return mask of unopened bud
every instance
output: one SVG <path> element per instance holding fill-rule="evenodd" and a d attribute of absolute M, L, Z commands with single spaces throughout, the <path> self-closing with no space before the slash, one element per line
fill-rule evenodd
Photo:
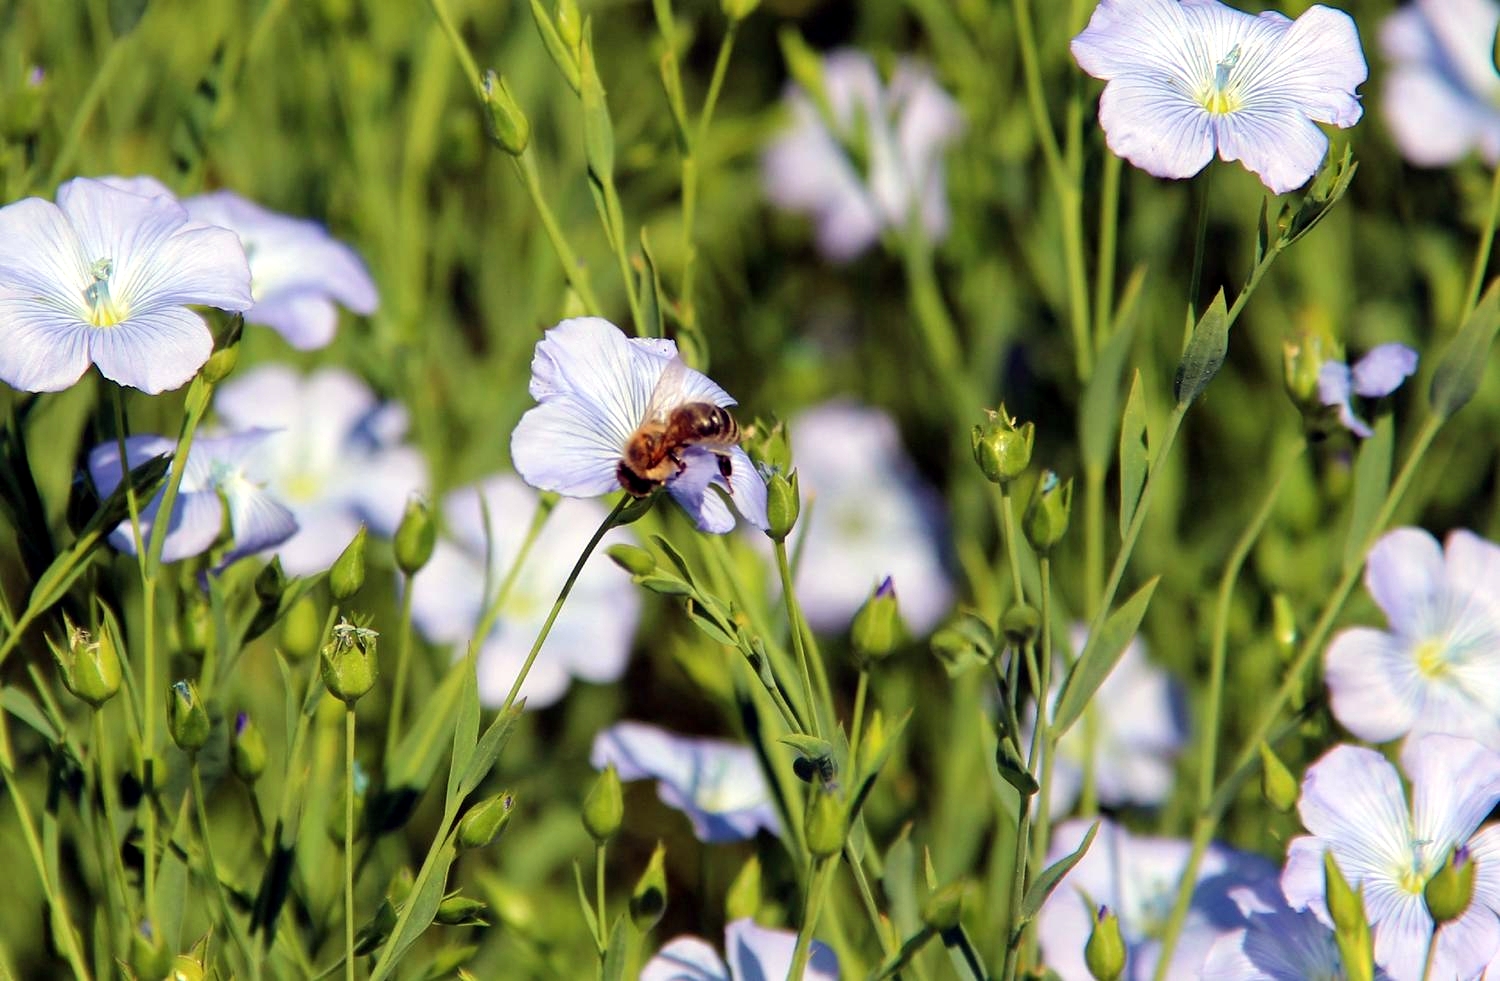
<path fill-rule="evenodd" d="M 507 791 L 481 801 L 469 810 L 459 822 L 456 834 L 456 843 L 460 849 L 482 848 L 491 843 L 504 829 L 509 822 L 514 805 L 514 795 Z"/>
<path fill-rule="evenodd" d="M 731 883 L 726 896 L 725 905 L 726 918 L 730 922 L 740 919 L 753 918 L 759 911 L 761 904 L 761 865 L 757 856 L 752 856 L 744 864 Z"/>
<path fill-rule="evenodd" d="M 1424 895 L 1428 910 L 1435 922 L 1440 925 L 1456 920 L 1469 908 L 1474 892 L 1476 865 L 1466 846 L 1460 846 L 1451 853 L 1438 870 L 1429 880 L 1424 890 Z"/>
<path fill-rule="evenodd" d="M 985 477 L 993 483 L 1004 485 L 1023 474 L 1029 466 L 1034 445 L 1035 425 L 1031 422 L 1019 425 L 1017 419 L 1010 417 L 1002 403 L 998 412 L 987 409 L 988 421 L 984 424 L 974 426 L 971 432 L 971 446 L 975 460 Z"/>
<path fill-rule="evenodd" d="M 843 848 L 847 832 L 847 816 L 842 802 L 836 792 L 815 786 L 809 793 L 805 819 L 805 835 L 808 850 L 815 859 L 826 859 L 838 854 Z"/>
<path fill-rule="evenodd" d="M 1284 594 L 1277 592 L 1272 599 L 1272 611 L 1273 637 L 1278 649 L 1285 657 L 1289 657 L 1295 650 L 1298 639 L 1298 632 L 1295 614 L 1290 602 Z"/>
<path fill-rule="evenodd" d="M 318 650 L 323 628 L 323 616 L 311 595 L 303 595 L 288 610 L 282 622 L 280 633 L 280 648 L 289 659 L 299 661 L 310 657 Z"/>
<path fill-rule="evenodd" d="M 517 157 L 524 153 L 529 144 L 530 132 L 529 120 L 514 99 L 505 81 L 492 70 L 486 70 L 481 80 L 482 97 L 487 110 L 486 125 L 488 136 L 495 145 L 507 153 Z M 576 41 L 571 46 L 576 49 Z"/>
<path fill-rule="evenodd" d="M 279 556 L 275 556 L 257 575 L 254 582 L 254 587 L 257 598 L 264 604 L 274 605 L 278 604 L 285 586 L 285 577 L 281 564 Z"/>
<path fill-rule="evenodd" d="M 417 494 L 409 498 L 394 539 L 394 553 L 397 566 L 406 576 L 412 576 L 426 565 L 434 552 L 436 540 L 436 526 L 429 506 L 425 499 Z"/>
<path fill-rule="evenodd" d="M 887 576 L 857 612 L 851 626 L 851 647 L 857 663 L 862 670 L 889 654 L 897 646 L 902 628 L 896 595 L 891 577 Z"/>
<path fill-rule="evenodd" d="M 410 894 L 414 884 L 414 875 L 412 869 L 408 866 L 402 865 L 392 876 L 387 887 L 385 898 L 393 907 L 400 907 L 405 903 Z"/>
<path fill-rule="evenodd" d="M 664 869 L 665 847 L 658 842 L 646 869 L 636 884 L 629 901 L 630 914 L 637 931 L 644 934 L 653 928 L 663 916 L 667 903 L 667 886 Z"/>
<path fill-rule="evenodd" d="M 622 543 L 609 546 L 606 550 L 606 554 L 617 565 L 633 576 L 647 576 L 657 569 L 657 561 L 649 551 L 638 546 Z"/>
<path fill-rule="evenodd" d="M 1092 977 L 1098 981 L 1116 981 L 1122 974 L 1125 966 L 1126 950 L 1118 918 L 1114 912 L 1107 907 L 1101 906 L 1097 913 L 1094 926 L 1085 945 L 1085 963 Z"/>
<path fill-rule="evenodd" d="M 65 686 L 73 695 L 97 709 L 117 693 L 121 682 L 121 666 L 112 636 L 107 630 L 96 641 L 89 631 L 74 625 L 65 615 L 64 620 L 67 633 L 67 645 L 65 649 L 55 644 L 51 645 L 54 659 L 57 663 Z"/>
<path fill-rule="evenodd" d="M 1289 813 L 1295 808 L 1299 793 L 1299 784 L 1293 774 L 1266 743 L 1262 742 L 1259 748 L 1262 766 L 1261 783 L 1263 796 L 1272 807 L 1284 813 Z"/>
<path fill-rule="evenodd" d="M 205 981 L 206 975 L 204 964 L 200 959 L 190 954 L 178 954 L 173 959 L 171 967 L 165 981 Z"/>
<path fill-rule="evenodd" d="M 789 477 L 779 471 L 772 473 L 767 482 L 767 495 L 768 535 L 773 541 L 783 542 L 792 530 L 800 514 L 800 495 L 797 471 L 793 471 Z"/>
<path fill-rule="evenodd" d="M 1008 643 L 1013 647 L 1020 648 L 1032 643 L 1040 633 L 1041 617 L 1037 608 L 1025 603 L 1020 603 L 1009 608 L 1002 618 L 1001 629 Z"/>
<path fill-rule="evenodd" d="M 328 583 L 331 595 L 336 602 L 343 602 L 354 596 L 363 585 L 365 578 L 365 551 L 368 534 L 366 525 L 361 525 L 357 533 L 332 566 L 328 575 Z"/>
<path fill-rule="evenodd" d="M 201 375 L 204 381 L 212 385 L 217 384 L 229 376 L 237 366 L 241 339 L 244 326 L 244 320 L 242 314 L 235 314 L 230 318 L 227 330 L 218 340 L 217 348 L 210 356 L 201 370 Z"/>
<path fill-rule="evenodd" d="M 1054 472 L 1047 470 L 1042 473 L 1023 519 L 1023 529 L 1034 550 L 1041 554 L 1046 554 L 1062 540 L 1068 528 L 1073 488 L 1073 480 L 1061 481 Z"/>
<path fill-rule="evenodd" d="M 598 844 L 606 842 L 616 834 L 623 821 L 623 798 L 620 780 L 613 764 L 609 764 L 598 776 L 583 805 L 582 818 L 585 829 Z"/>
<path fill-rule="evenodd" d="M 583 19 L 578 5 L 577 0 L 559 0 L 556 12 L 556 23 L 559 36 L 570 49 L 577 50 L 581 42 L 583 26 Z"/>
<path fill-rule="evenodd" d="M 931 892 L 921 907 L 921 921 L 931 929 L 942 932 L 954 929 L 960 924 L 966 886 L 963 881 L 951 883 Z"/>
<path fill-rule="evenodd" d="M 450 926 L 484 926 L 489 924 L 485 918 L 488 908 L 484 902 L 459 895 L 453 895 L 441 900 L 433 920 L 440 924 Z"/>
<path fill-rule="evenodd" d="M 321 673 L 324 684 L 330 693 L 352 708 L 358 700 L 372 689 L 378 674 L 377 646 L 378 632 L 342 619 L 333 629 L 333 637 L 321 650 Z"/>
<path fill-rule="evenodd" d="M 1327 850 L 1323 856 L 1326 905 L 1337 929 L 1347 933 L 1354 933 L 1366 920 L 1361 895 L 1348 883 L 1331 850 Z"/>
<path fill-rule="evenodd" d="M 187 680 L 179 680 L 170 686 L 167 699 L 168 727 L 174 743 L 186 753 L 195 753 L 207 743 L 211 729 L 211 722 L 194 683 Z"/>
<path fill-rule="evenodd" d="M 137 978 L 163 978 L 171 968 L 173 956 L 156 936 L 148 920 L 142 921 L 131 937 L 129 959 L 131 968 Z"/>
<path fill-rule="evenodd" d="M 264 735 L 245 712 L 237 714 L 231 737 L 231 762 L 233 770 L 237 777 L 247 784 L 253 784 L 264 771 L 268 756 L 267 744 Z"/>

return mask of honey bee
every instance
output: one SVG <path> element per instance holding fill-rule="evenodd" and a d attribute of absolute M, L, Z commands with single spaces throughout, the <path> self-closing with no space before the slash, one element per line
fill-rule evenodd
<path fill-rule="evenodd" d="M 631 496 L 644 497 L 684 471 L 687 465 L 683 451 L 690 447 L 697 447 L 716 454 L 719 471 L 727 486 L 732 475 L 732 460 L 727 451 L 738 443 L 740 434 L 738 423 L 726 409 L 709 401 L 689 400 L 683 391 L 688 369 L 680 358 L 673 358 L 667 365 L 654 389 L 642 422 L 625 443 L 617 470 L 619 483 Z"/>

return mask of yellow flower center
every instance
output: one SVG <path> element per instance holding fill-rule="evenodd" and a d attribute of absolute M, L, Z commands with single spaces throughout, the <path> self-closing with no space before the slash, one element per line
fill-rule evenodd
<path fill-rule="evenodd" d="M 291 475 L 283 481 L 282 492 L 287 499 L 299 502 L 308 502 L 318 499 L 323 489 L 323 481 L 315 474 L 308 472 L 302 472 Z"/>
<path fill-rule="evenodd" d="M 1446 645 L 1439 639 L 1433 638 L 1424 641 L 1418 645 L 1413 652 L 1415 664 L 1420 674 L 1426 679 L 1436 679 L 1447 673 Z"/>
<path fill-rule="evenodd" d="M 88 321 L 96 327 L 110 327 L 128 319 L 128 307 L 111 296 L 109 285 L 113 270 L 113 261 L 105 257 L 94 262 L 90 268 L 90 273 L 93 281 L 84 291 L 84 296 L 88 309 Z"/>
<path fill-rule="evenodd" d="M 1231 50 L 1215 67 L 1213 77 L 1204 81 L 1196 95 L 1197 101 L 1209 112 L 1216 115 L 1229 115 L 1243 107 L 1242 87 L 1239 81 L 1231 77 L 1234 68 L 1240 60 L 1241 48 L 1236 44 Z"/>

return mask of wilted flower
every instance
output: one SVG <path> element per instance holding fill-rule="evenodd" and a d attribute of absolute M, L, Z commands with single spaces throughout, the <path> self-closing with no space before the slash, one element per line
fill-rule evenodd
<path fill-rule="evenodd" d="M 511 436 L 511 456 L 517 472 L 531 486 L 574 497 L 593 497 L 622 489 L 620 471 L 626 446 L 642 424 L 665 425 L 672 410 L 692 402 L 732 407 L 736 401 L 705 375 L 682 364 L 673 340 L 626 337 L 617 327 L 599 317 L 567 319 L 550 329 L 536 347 L 529 391 L 539 404 L 526 412 Z M 722 492 L 746 520 L 764 530 L 767 526 L 765 484 L 742 448 L 735 446 L 718 453 L 695 444 L 675 449 L 679 469 L 665 479 L 665 488 L 702 530 L 721 534 L 732 530 L 736 520 Z"/>
<path fill-rule="evenodd" d="M 765 981 L 787 977 L 791 969 L 796 945 L 796 934 L 791 931 L 762 927 L 746 917 L 730 922 L 725 929 L 726 964 L 710 944 L 695 936 L 681 936 L 669 941 L 642 969 L 639 981 Z M 803 981 L 837 981 L 840 975 L 837 960 L 832 950 L 820 942 L 814 941 Z"/>
<path fill-rule="evenodd" d="M 453 537 L 440 539 L 428 564 L 412 578 L 414 621 L 427 639 L 435 643 L 467 643 L 487 606 L 516 561 L 539 502 L 537 493 L 507 474 L 450 493 L 443 502 L 446 525 Z M 531 709 L 550 705 L 564 694 L 572 677 L 596 683 L 614 681 L 625 669 L 639 612 L 639 593 L 622 570 L 606 561 L 587 562 L 520 691 Z M 607 512 L 594 501 L 561 500 L 556 505 L 520 569 L 488 635 L 481 639 L 478 670 L 479 696 L 486 706 L 502 704 L 574 563 Z M 486 546 L 481 494 L 491 516 L 490 568 L 485 567 Z M 602 545 L 631 541 L 624 529 L 614 529 L 604 537 Z"/>
<path fill-rule="evenodd" d="M 1381 398 L 1391 394 L 1417 370 L 1418 354 L 1413 349 L 1398 343 L 1386 343 L 1373 349 L 1351 367 L 1342 361 L 1331 360 L 1323 362 L 1319 370 L 1318 381 L 1319 401 L 1326 406 L 1338 406 L 1340 424 L 1359 437 L 1367 438 L 1373 435 L 1369 425 L 1354 413 L 1352 399 L 1355 395 L 1368 399 Z"/>
<path fill-rule="evenodd" d="M 297 532 L 297 523 L 291 511 L 264 490 L 263 482 L 247 465 L 262 442 L 276 435 L 273 430 L 253 429 L 226 435 L 198 435 L 187 456 L 179 490 L 163 544 L 162 561 L 171 562 L 205 553 L 221 538 L 227 517 L 232 548 L 221 560 L 221 565 L 279 544 Z M 95 447 L 89 454 L 89 473 L 101 497 L 109 495 L 122 481 L 119 442 L 112 440 Z M 172 455 L 177 442 L 160 435 L 136 435 L 125 439 L 126 463 L 131 470 L 155 456 Z M 163 487 L 150 502 L 140 502 L 140 538 L 148 544 L 165 492 Z M 135 536 L 128 518 L 112 531 L 108 541 L 118 550 L 135 555 Z"/>
<path fill-rule="evenodd" d="M 194 220 L 232 230 L 240 236 L 249 264 L 254 305 L 244 315 L 248 323 L 269 325 L 298 350 L 321 348 L 333 339 L 337 325 L 339 304 L 362 316 L 374 313 L 379 303 L 376 288 L 358 254 L 331 236 L 320 223 L 272 212 L 225 189 L 185 199 L 182 203 Z"/>
<path fill-rule="evenodd" d="M 844 631 L 878 584 L 889 578 L 899 596 L 899 614 L 915 635 L 930 633 L 952 606 L 953 588 L 942 559 L 943 519 L 941 498 L 919 475 L 905 452 L 894 420 L 883 411 L 846 401 L 832 401 L 806 411 L 791 421 L 790 429 L 804 507 L 787 547 L 800 556 L 794 583 L 804 616 L 814 629 L 829 632 Z"/>
<path fill-rule="evenodd" d="M 621 780 L 657 779 L 659 796 L 668 805 L 684 812 L 691 819 L 696 837 L 705 842 L 722 842 L 751 838 L 762 828 L 776 835 L 781 825 L 754 752 L 750 747 L 713 739 L 682 737 L 650 725 L 626 721 L 600 732 L 595 738 L 590 759 L 597 769 L 613 763 Z"/>
<path fill-rule="evenodd" d="M 1376 742 L 1433 732 L 1463 735 L 1500 749 L 1500 605 L 1492 592 L 1500 578 L 1500 547 L 1464 530 L 1451 533 L 1444 549 L 1427 531 L 1401 527 L 1383 536 L 1369 552 L 1365 573 L 1365 586 L 1388 619 L 1390 631 L 1355 626 L 1339 633 L 1328 648 L 1324 669 L 1334 715 L 1342 725 L 1359 738 Z"/>
<path fill-rule="evenodd" d="M 308 575 L 328 568 L 364 523 L 379 536 L 394 535 L 410 494 L 427 487 L 426 465 L 419 451 L 403 443 L 407 422 L 405 411 L 396 404 L 380 403 L 361 379 L 339 368 L 325 368 L 305 377 L 283 365 L 264 365 L 224 383 L 215 396 L 214 407 L 220 418 L 232 427 L 267 426 L 280 430 L 259 447 L 253 466 L 275 498 L 289 505 L 300 530 L 276 549 L 287 574 Z"/>
<path fill-rule="evenodd" d="M 1364 909 L 1374 936 L 1375 961 L 1395 978 L 1422 978 L 1429 944 L 1435 944 L 1431 977 L 1475 978 L 1500 947 L 1500 827 L 1475 832 L 1500 798 L 1500 755 L 1471 740 L 1445 735 L 1428 735 L 1406 743 L 1401 764 L 1412 785 L 1409 804 L 1395 767 L 1377 751 L 1348 745 L 1336 746 L 1308 769 L 1298 810 L 1309 835 L 1291 841 L 1281 888 L 1293 909 L 1307 909 L 1331 924 L 1324 900 L 1323 852 L 1329 849 L 1352 887 L 1363 887 Z M 1457 846 L 1466 845 L 1476 865 L 1474 891 L 1468 910 L 1436 931 L 1424 898 L 1424 888 Z"/>
<path fill-rule="evenodd" d="M 875 243 L 885 229 L 906 230 L 915 217 L 928 238 L 936 242 L 946 235 L 950 220 L 941 161 L 942 153 L 962 132 L 963 122 L 957 106 L 926 69 L 911 61 L 901 60 L 887 86 L 869 56 L 855 49 L 840 49 L 824 56 L 821 75 L 832 120 L 826 120 L 811 96 L 793 84 L 785 94 L 793 119 L 792 128 L 768 148 L 761 163 L 767 195 L 775 206 L 813 215 L 819 249 L 832 261 L 849 261 Z"/>
<path fill-rule="evenodd" d="M 1473 148 L 1492 166 L 1500 161 L 1500 78 L 1493 61 L 1493 41 L 1500 24 L 1500 5 L 1493 0 L 1415 0 L 1387 16 L 1380 29 L 1381 48 L 1392 64 L 1385 77 L 1383 106 L 1387 123 L 1402 154 L 1415 165 L 1434 167 L 1455 163 Z"/>
<path fill-rule="evenodd" d="M 1050 798 L 1051 815 L 1067 814 L 1079 795 L 1092 746 L 1094 781 L 1099 802 L 1107 806 L 1154 806 L 1164 801 L 1172 789 L 1175 759 L 1188 735 L 1181 687 L 1165 672 L 1149 662 L 1138 638 L 1132 640 L 1092 701 L 1092 735 L 1084 721 L 1074 725 L 1057 744 Z M 1087 638 L 1086 626 L 1076 624 L 1070 634 L 1075 653 L 1082 651 Z M 1023 745 L 1028 745 L 1035 710 L 1025 722 Z M 1061 689 L 1060 672 L 1054 669 L 1053 705 Z"/>
<path fill-rule="evenodd" d="M 1350 127 L 1363 115 L 1356 90 L 1369 73 L 1354 22 L 1346 13 L 1316 4 L 1294 21 L 1272 11 L 1252 16 L 1212 0 L 1101 0 L 1085 30 L 1071 41 L 1072 54 L 1087 74 L 1108 81 L 1100 101 L 1099 118 L 1111 150 L 1156 177 L 1184 178 L 1196 175 L 1217 153 L 1225 161 L 1239 160 L 1276 194 L 1303 186 L 1316 171 L 1328 150 L 1328 140 L 1316 123 Z"/>
<path fill-rule="evenodd" d="M 1185 840 L 1135 837 L 1105 818 L 1091 847 L 1046 901 L 1039 915 L 1038 932 L 1046 965 L 1065 978 L 1088 978 L 1084 949 L 1100 904 L 1116 913 L 1128 954 L 1123 979 L 1144 981 L 1154 976 L 1160 953 L 1160 936 L 1175 898 L 1192 846 Z M 1166 977 L 1195 977 L 1213 943 L 1225 932 L 1246 925 L 1240 899 L 1246 889 L 1272 903 L 1275 887 L 1274 868 L 1261 858 L 1211 843 L 1203 857 L 1187 918 L 1176 944 Z M 1070 820 L 1057 827 L 1047 861 L 1048 866 L 1077 848 L 1092 821 Z"/>
<path fill-rule="evenodd" d="M 0 209 L 0 379 L 23 391 L 58 391 L 72 386 L 92 364 L 109 380 L 153 394 L 182 386 L 198 372 L 213 350 L 213 337 L 202 317 L 186 307 L 193 303 L 239 312 L 252 306 L 250 275 L 242 247 L 234 234 L 192 222 L 187 212 L 170 198 L 135 194 L 102 181 L 78 177 L 57 189 L 57 204 L 31 197 Z"/>

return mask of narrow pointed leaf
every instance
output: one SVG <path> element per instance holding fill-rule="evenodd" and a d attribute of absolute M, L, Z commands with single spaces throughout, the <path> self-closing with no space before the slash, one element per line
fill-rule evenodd
<path fill-rule="evenodd" d="M 1394 417 L 1388 414 L 1379 418 L 1375 423 L 1372 436 L 1361 443 L 1355 465 L 1353 493 L 1350 508 L 1350 519 L 1343 556 L 1343 569 L 1346 571 L 1363 563 L 1366 540 L 1370 533 L 1389 489 L 1394 445 Z"/>
<path fill-rule="evenodd" d="M 1126 402 L 1121 425 L 1119 450 L 1120 472 L 1120 498 L 1119 531 L 1123 538 L 1133 518 L 1142 493 L 1149 466 L 1149 453 L 1147 419 L 1141 376 L 1138 369 L 1134 374 Z"/>
<path fill-rule="evenodd" d="M 1076 850 L 1054 863 L 1036 876 L 1024 895 L 1021 907 L 1022 919 L 1029 919 L 1037 915 L 1046 900 L 1069 871 L 1085 856 L 1097 833 L 1100 824 L 1096 821 L 1090 828 Z"/>
<path fill-rule="evenodd" d="M 1194 327 L 1186 349 L 1177 368 L 1174 384 L 1174 394 L 1179 404 L 1188 404 L 1197 399 L 1220 369 L 1227 353 L 1229 323 L 1223 291 L 1221 289 Z"/>
<path fill-rule="evenodd" d="M 1444 418 L 1449 418 L 1466 405 L 1477 391 L 1487 364 L 1490 347 L 1500 321 L 1500 277 L 1491 282 L 1482 299 L 1444 351 L 1432 378 L 1429 398 L 1433 411 Z"/>
<path fill-rule="evenodd" d="M 1060 738 L 1081 716 L 1089 701 L 1113 669 L 1138 630 L 1159 580 L 1159 576 L 1151 579 L 1123 604 L 1106 618 L 1100 629 L 1089 637 L 1083 651 L 1069 673 L 1061 691 L 1051 728 L 1053 739 Z"/>

